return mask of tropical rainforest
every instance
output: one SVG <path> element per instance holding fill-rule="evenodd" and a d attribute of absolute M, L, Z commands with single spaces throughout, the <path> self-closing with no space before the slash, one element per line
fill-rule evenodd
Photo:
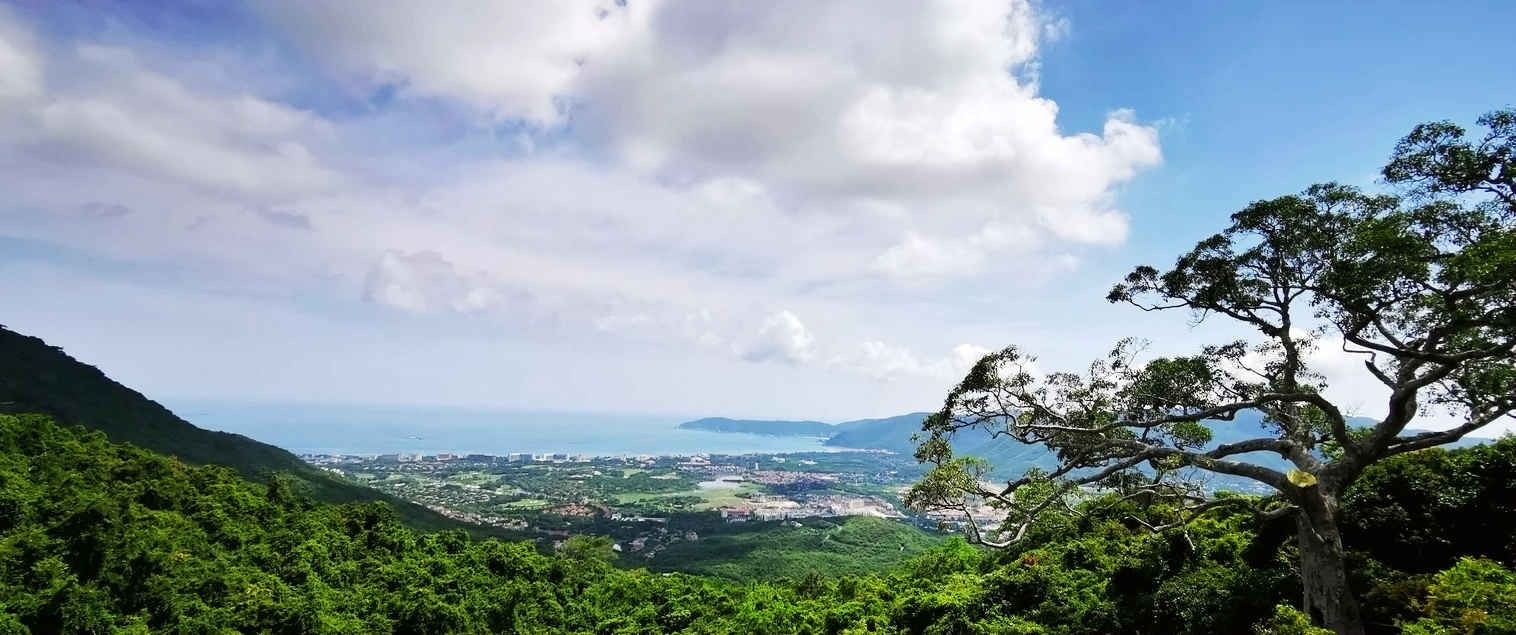
<path fill-rule="evenodd" d="M 1155 534 L 1128 522 L 1128 506 L 1101 501 L 1093 513 L 1044 515 L 1026 539 L 1010 549 L 991 551 L 952 540 L 884 574 L 748 581 L 620 568 L 607 540 L 575 537 L 550 554 L 529 543 L 474 537 L 460 530 L 423 532 L 408 527 L 386 502 L 327 504 L 297 494 L 285 476 L 254 483 L 228 467 L 190 464 L 36 415 L 0 416 L 0 633 L 229 633 L 667 632 L 864 633 L 1318 632 L 1292 606 L 1300 594 L 1289 524 L 1260 526 L 1242 512 L 1208 515 L 1179 532 Z M 1344 497 L 1344 530 L 1368 625 L 1377 632 L 1502 633 L 1516 628 L 1516 438 L 1455 450 L 1430 449 L 1397 456 L 1372 466 Z"/>

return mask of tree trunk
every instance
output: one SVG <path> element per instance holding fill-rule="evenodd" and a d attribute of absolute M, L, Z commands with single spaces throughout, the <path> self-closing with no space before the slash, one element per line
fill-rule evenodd
<path fill-rule="evenodd" d="M 1303 609 L 1316 625 L 1329 629 L 1339 634 L 1362 635 L 1365 631 L 1357 602 L 1349 587 L 1341 538 L 1335 518 L 1336 506 L 1319 492 L 1309 492 L 1297 515 L 1298 541 L 1300 556 L 1300 570 L 1304 591 Z"/>

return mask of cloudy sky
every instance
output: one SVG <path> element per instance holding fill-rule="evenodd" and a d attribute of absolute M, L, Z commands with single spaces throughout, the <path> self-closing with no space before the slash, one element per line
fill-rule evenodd
<path fill-rule="evenodd" d="M 931 408 L 977 355 L 1013 342 L 1041 354 L 1044 367 L 1075 366 L 1128 334 L 1149 336 L 1159 351 L 1189 351 L 1217 335 L 1178 316 L 1143 315 L 1103 303 L 1107 286 L 1137 263 L 1165 264 L 1247 202 L 1331 179 L 1370 187 L 1393 142 L 1419 120 L 1472 118 L 1516 96 L 1508 6 L 1413 3 L 1324 7 L 1314 3 L 1144 3 L 991 1 L 675 2 L 648 0 L 380 3 L 333 0 L 179 3 L 40 0 L 0 6 L 0 323 L 42 337 L 155 397 L 475 405 L 569 410 L 849 418 Z M 1365 415 L 1377 408 L 1346 360 L 1322 358 L 1323 368 L 1344 370 L 1335 390 Z"/>

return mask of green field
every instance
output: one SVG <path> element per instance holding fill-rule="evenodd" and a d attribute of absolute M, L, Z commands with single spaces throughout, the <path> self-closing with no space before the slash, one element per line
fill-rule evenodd
<path fill-rule="evenodd" d="M 459 484 L 465 484 L 481 486 L 492 486 L 498 484 L 501 480 L 498 475 L 486 473 L 481 471 L 468 471 L 451 474 L 447 477 L 447 481 Z"/>
<path fill-rule="evenodd" d="M 797 578 L 813 572 L 829 575 L 860 574 L 882 571 L 945 541 L 947 537 L 928 533 L 904 522 L 870 517 L 850 517 L 826 519 L 805 519 L 798 528 L 782 523 L 765 523 L 753 526 L 752 530 L 706 536 L 695 542 L 676 543 L 658 554 L 648 565 L 651 570 L 696 573 L 736 580 L 788 577 Z"/>
<path fill-rule="evenodd" d="M 702 499 L 700 503 L 694 506 L 695 511 L 710 511 L 725 506 L 741 505 L 752 494 L 764 492 L 762 486 L 751 483 L 743 483 L 735 487 L 705 490 L 700 488 L 671 492 L 632 492 L 616 494 L 613 502 L 618 505 L 626 505 L 648 503 L 676 497 L 698 497 Z"/>
<path fill-rule="evenodd" d="M 734 506 L 742 503 L 753 494 L 760 493 L 764 490 L 760 485 L 744 482 L 736 487 L 730 488 L 703 490 L 696 490 L 682 493 L 678 495 L 699 496 L 703 499 L 702 503 L 696 506 L 696 511 L 709 511 L 725 506 Z"/>

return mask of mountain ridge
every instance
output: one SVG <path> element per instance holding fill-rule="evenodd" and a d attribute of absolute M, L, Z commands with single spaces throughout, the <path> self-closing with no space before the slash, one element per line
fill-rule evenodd
<path fill-rule="evenodd" d="M 75 425 L 102 432 L 113 442 L 125 442 L 194 464 L 227 465 L 250 480 L 259 481 L 278 473 L 293 476 L 310 497 L 331 503 L 382 501 L 391 504 L 405 521 L 421 529 L 455 528 L 465 526 L 423 507 L 332 476 L 308 464 L 286 450 L 237 434 L 199 428 L 141 393 L 115 381 L 98 368 L 75 359 L 59 347 L 0 325 L 0 414 L 40 413 L 50 415 L 62 425 Z"/>

